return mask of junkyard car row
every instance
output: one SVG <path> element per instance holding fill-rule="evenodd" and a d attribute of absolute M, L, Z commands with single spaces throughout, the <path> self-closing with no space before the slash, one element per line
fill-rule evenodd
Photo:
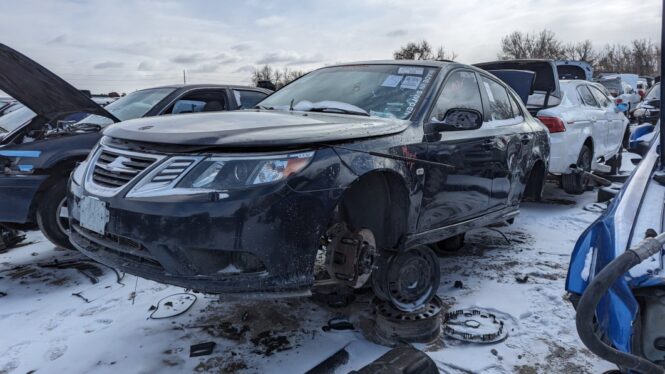
<path fill-rule="evenodd" d="M 100 263 L 130 274 L 207 293 L 270 297 L 308 295 L 321 279 L 353 289 L 370 287 L 377 297 L 406 313 L 421 311 L 437 293 L 441 274 L 437 253 L 457 249 L 469 230 L 513 222 L 523 200 L 540 201 L 547 178 L 556 180 L 567 193 L 580 194 L 587 190 L 589 172 L 616 173 L 630 138 L 629 118 L 650 122 L 659 115 L 659 83 L 646 92 L 647 79 L 639 80 L 645 98 L 642 102 L 624 74 L 605 76 L 593 83 L 589 64 L 570 61 L 522 60 L 488 62 L 472 66 L 449 61 L 373 61 L 342 64 L 316 69 L 273 93 L 262 88 L 224 85 L 175 85 L 140 90 L 102 106 L 33 61 L 10 48 L 0 45 L 0 89 L 17 100 L 0 100 L 0 152 L 0 222 L 15 229 L 37 224 L 46 237 L 58 246 L 74 248 Z M 17 85 L 14 75 L 29 77 Z M 582 292 L 577 283 L 569 288 Z M 315 264 L 322 262 L 324 273 Z"/>

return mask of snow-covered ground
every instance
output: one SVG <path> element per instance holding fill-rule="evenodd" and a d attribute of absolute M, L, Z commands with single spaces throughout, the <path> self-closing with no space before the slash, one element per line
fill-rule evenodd
<path fill-rule="evenodd" d="M 162 319 L 149 319 L 152 309 L 162 298 L 185 290 L 126 275 L 119 281 L 116 273 L 105 267 L 81 269 L 44 267 L 57 261 L 61 263 L 85 258 L 77 252 L 57 250 L 38 232 L 28 232 L 28 244 L 0 254 L 0 373 L 170 373 L 197 372 L 300 373 L 308 370 L 344 346 L 350 354 L 349 361 L 336 371 L 341 373 L 360 368 L 386 352 L 388 348 L 370 343 L 357 331 L 324 332 L 322 328 L 331 318 L 368 307 L 362 296 L 353 306 L 336 310 L 308 298 L 275 301 L 233 302 L 199 294 L 192 308 L 180 316 Z M 484 229 L 468 233 L 465 247 L 459 252 L 440 258 L 442 277 L 439 295 L 448 309 L 480 307 L 492 310 L 508 324 L 509 337 L 500 343 L 487 345 L 466 344 L 441 337 L 436 343 L 415 345 L 432 356 L 442 373 L 599 373 L 613 367 L 596 358 L 583 347 L 576 334 L 573 308 L 565 298 L 564 283 L 570 254 L 577 237 L 600 214 L 583 209 L 595 201 L 596 191 L 577 196 L 567 195 L 549 184 L 543 203 L 525 203 L 514 225 L 497 229 L 509 238 L 510 244 L 496 231 Z M 190 345 L 210 341 L 217 342 L 212 355 L 189 358 Z M 96 285 L 83 272 L 98 278 Z M 462 281 L 463 288 L 454 288 L 455 281 Z"/>

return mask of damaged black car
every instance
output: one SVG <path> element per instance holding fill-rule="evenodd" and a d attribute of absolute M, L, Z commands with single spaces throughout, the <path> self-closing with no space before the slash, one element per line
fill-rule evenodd
<path fill-rule="evenodd" d="M 266 98 L 251 110 L 131 120 L 109 127 L 87 160 L 70 177 L 68 202 L 72 244 L 91 258 L 131 274 L 208 293 L 232 294 L 239 296 L 307 296 L 314 285 L 331 282 L 354 288 L 371 286 L 376 295 L 404 312 L 418 310 L 437 293 L 440 271 L 435 245 L 475 228 L 511 221 L 518 213 L 522 197 L 540 198 L 549 156 L 548 130 L 530 115 L 514 90 L 486 71 L 459 63 L 435 61 L 378 61 L 325 67 L 311 72 Z"/>
<path fill-rule="evenodd" d="M 253 106 L 271 92 L 262 88 L 222 85 L 175 85 L 139 90 L 131 93 L 102 108 L 89 97 L 37 63 L 7 46 L 0 44 L 0 89 L 24 105 L 17 110 L 0 117 L 0 213 L 0 224 L 16 228 L 26 228 L 36 224 L 50 241 L 61 247 L 72 248 L 69 239 L 69 223 L 66 201 L 67 179 L 77 163 L 84 160 L 101 137 L 101 130 L 114 122 L 142 117 L 172 114 L 231 110 Z"/>

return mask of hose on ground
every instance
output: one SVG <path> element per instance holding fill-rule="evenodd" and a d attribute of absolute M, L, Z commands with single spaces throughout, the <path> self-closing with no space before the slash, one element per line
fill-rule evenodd
<path fill-rule="evenodd" d="M 661 250 L 665 242 L 665 232 L 656 237 L 646 239 L 635 247 L 628 250 L 611 262 L 596 275 L 586 288 L 579 301 L 576 317 L 576 325 L 579 336 L 587 348 L 600 357 L 615 364 L 622 369 L 644 374 L 665 374 L 665 368 L 636 355 L 620 351 L 603 342 L 594 331 L 594 318 L 597 305 L 612 285 L 630 269 Z"/>

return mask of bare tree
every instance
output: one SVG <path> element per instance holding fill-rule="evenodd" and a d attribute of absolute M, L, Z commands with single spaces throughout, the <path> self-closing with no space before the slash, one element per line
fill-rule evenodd
<path fill-rule="evenodd" d="M 269 65 L 264 65 L 264 66 L 253 71 L 251 79 L 254 85 L 258 85 L 262 81 L 269 81 L 274 85 L 276 89 L 280 89 L 292 81 L 306 74 L 306 72 L 302 70 L 291 70 L 285 67 L 281 71 Z"/>
<path fill-rule="evenodd" d="M 394 59 L 399 60 L 454 60 L 458 55 L 453 51 L 448 53 L 443 46 L 439 46 L 436 51 L 436 53 L 434 53 L 430 44 L 425 40 L 418 42 L 410 42 L 393 53 Z"/>
<path fill-rule="evenodd" d="M 537 33 L 524 33 L 517 30 L 501 39 L 501 52 L 499 56 L 500 59 L 539 59 L 543 58 L 552 59 L 560 59 L 565 58 L 566 53 L 565 48 L 552 31 L 545 29 Z"/>

